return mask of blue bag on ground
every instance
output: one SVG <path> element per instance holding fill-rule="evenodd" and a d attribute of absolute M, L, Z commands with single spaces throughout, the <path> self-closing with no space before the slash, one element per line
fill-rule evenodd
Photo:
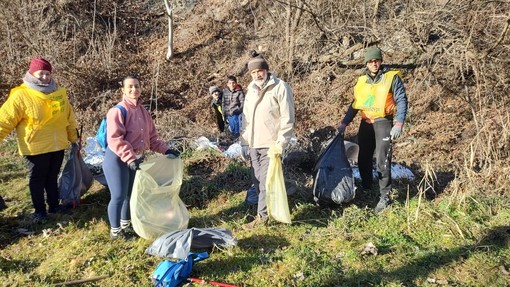
<path fill-rule="evenodd" d="M 338 134 L 331 142 L 321 154 L 318 159 L 314 168 L 314 175 L 315 173 L 313 193 L 314 199 L 317 204 L 326 206 L 331 205 L 338 205 L 342 203 L 351 201 L 355 195 L 355 187 L 352 169 L 346 154 L 343 136 Z"/>
<path fill-rule="evenodd" d="M 176 262 L 167 260 L 160 262 L 151 276 L 155 284 L 154 286 L 172 287 L 176 287 L 188 278 L 189 278 L 193 267 L 193 264 L 209 257 L 208 252 L 196 253 L 190 252 L 187 257 Z"/>

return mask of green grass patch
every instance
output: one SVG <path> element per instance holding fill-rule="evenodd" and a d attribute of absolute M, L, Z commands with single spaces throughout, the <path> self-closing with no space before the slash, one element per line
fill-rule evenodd
<path fill-rule="evenodd" d="M 186 169 L 181 195 L 190 212 L 189 227 L 220 227 L 230 229 L 239 242 L 234 248 L 209 250 L 210 258 L 195 265 L 192 275 L 202 279 L 246 286 L 435 286 L 439 283 L 449 286 L 508 286 L 510 265 L 509 239 L 510 235 L 510 204 L 508 198 L 482 195 L 467 199 L 461 203 L 452 202 L 447 194 L 433 201 L 422 201 L 419 206 L 416 198 L 410 198 L 407 204 L 398 201 L 379 214 L 357 201 L 338 208 L 320 208 L 298 198 L 290 198 L 293 223 L 289 225 L 274 222 L 250 231 L 243 231 L 240 226 L 249 221 L 255 213 L 255 208 L 245 203 L 246 190 L 249 186 L 249 170 L 245 163 L 223 158 L 218 153 L 204 152 L 185 157 Z M 0 185 L 1 195 L 7 199 L 8 208 L 0 213 L 0 281 L 2 286 L 53 286 L 57 283 L 87 278 L 107 277 L 82 286 L 153 286 L 149 277 L 161 259 L 145 254 L 145 249 L 153 242 L 140 238 L 129 241 L 110 241 L 106 209 L 110 197 L 107 189 L 96 183 L 83 198 L 83 205 L 76 208 L 72 216 L 54 216 L 44 225 L 32 225 L 27 219 L 32 209 L 25 176 L 14 176 Z M 9 162 L 17 163 L 11 168 L 18 173 L 25 173 L 23 166 L 14 157 L 10 160 L 3 159 L 2 164 Z M 16 146 L 4 142 L 2 147 L 12 149 Z"/>

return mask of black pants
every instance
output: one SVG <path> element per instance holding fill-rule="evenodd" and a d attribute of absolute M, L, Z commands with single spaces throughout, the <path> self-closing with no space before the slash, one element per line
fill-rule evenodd
<path fill-rule="evenodd" d="M 362 121 L 359 128 L 358 137 L 359 150 L 358 159 L 358 165 L 362 182 L 363 188 L 371 188 L 373 179 L 373 164 L 372 162 L 375 150 L 378 178 L 381 197 L 387 197 L 391 189 L 391 174 L 392 152 L 391 146 L 390 133 L 392 126 L 392 120 L 383 118 L 372 124 Z"/>
<path fill-rule="evenodd" d="M 60 171 L 64 156 L 64 150 L 52 152 L 43 154 L 30 156 L 25 156 L 25 162 L 28 168 L 29 182 L 29 186 L 32 202 L 36 213 L 47 214 L 45 202 L 44 192 L 46 192 L 46 201 L 50 209 L 53 209 L 57 207 L 59 203 L 58 180 L 58 175 Z"/>

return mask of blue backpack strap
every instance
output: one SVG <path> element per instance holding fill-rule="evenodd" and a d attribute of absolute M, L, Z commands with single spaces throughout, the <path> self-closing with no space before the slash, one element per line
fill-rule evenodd
<path fill-rule="evenodd" d="M 127 115 L 127 112 L 125 108 L 122 105 L 118 104 L 114 106 L 119 109 L 121 111 L 124 121 Z"/>

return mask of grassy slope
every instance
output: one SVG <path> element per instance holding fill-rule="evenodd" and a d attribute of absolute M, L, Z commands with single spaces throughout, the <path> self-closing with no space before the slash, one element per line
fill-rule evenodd
<path fill-rule="evenodd" d="M 417 213 L 417 197 L 406 200 L 406 187 L 401 183 L 395 193 L 396 204 L 378 216 L 362 202 L 375 200 L 372 195 L 359 194 L 353 204 L 346 205 L 343 209 L 319 209 L 309 202 L 291 197 L 293 225 L 285 225 L 276 223 L 250 231 L 242 231 L 239 226 L 249 219 L 250 209 L 243 204 L 245 193 L 229 184 L 220 187 L 212 183 L 205 185 L 202 179 L 189 174 L 190 163 L 211 158 L 226 163 L 217 178 L 247 174 L 243 166 L 214 154 L 197 154 L 187 157 L 187 175 L 180 195 L 187 204 L 194 203 L 189 208 L 191 214 L 190 227 L 222 227 L 231 229 L 239 242 L 237 247 L 225 250 L 213 249 L 210 258 L 197 264 L 192 272 L 194 277 L 246 286 L 435 286 L 437 282 L 451 286 L 507 286 L 509 281 L 506 271 L 510 269 L 509 229 L 510 215 L 508 199 L 495 197 L 467 198 L 462 205 L 454 205 L 447 195 L 438 200 L 422 202 Z M 27 221 L 31 207 L 23 166 L 13 165 L 10 171 L 4 171 L 2 175 L 11 179 L 1 183 L 0 194 L 8 199 L 8 209 L 0 213 L 0 237 L 2 249 L 0 253 L 0 286 L 48 286 L 60 282 L 107 275 L 105 279 L 85 284 L 85 286 L 152 286 L 148 278 L 161 259 L 143 253 L 151 242 L 143 239 L 113 242 L 109 240 L 106 208 L 109 197 L 107 191 L 97 183 L 84 198 L 84 205 L 77 208 L 72 217 L 56 217 L 44 225 L 32 226 Z M 18 156 L 2 157 L 2 166 L 21 161 Z M 2 142 L 1 150 L 15 152 L 13 142 Z M 377 255 L 364 251 L 367 243 L 373 243 L 377 249 Z M 26 236 L 18 234 L 19 227 L 36 233 Z M 201 193 L 204 199 L 197 201 L 196 196 Z"/>

